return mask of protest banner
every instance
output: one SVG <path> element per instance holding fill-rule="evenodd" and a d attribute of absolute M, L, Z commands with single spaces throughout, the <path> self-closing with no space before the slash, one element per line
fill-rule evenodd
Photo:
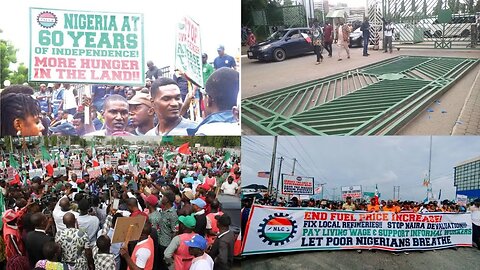
<path fill-rule="evenodd" d="M 181 19 L 178 25 L 177 32 L 175 56 L 175 66 L 187 75 L 187 77 L 200 86 L 203 87 L 203 72 L 202 55 L 201 40 L 200 25 L 187 16 Z"/>
<path fill-rule="evenodd" d="M 282 194 L 295 195 L 314 195 L 314 178 L 312 177 L 294 176 L 290 175 L 282 174 Z"/>
<path fill-rule="evenodd" d="M 362 191 L 362 186 L 360 185 L 357 185 L 353 186 L 342 186 L 341 189 L 342 199 L 345 200 L 346 200 L 347 197 L 351 197 L 353 199 L 361 199 L 363 194 Z"/>
<path fill-rule="evenodd" d="M 7 170 L 7 179 L 5 180 L 10 180 L 14 179 L 15 175 L 15 169 L 12 167 L 8 167 Z"/>
<path fill-rule="evenodd" d="M 43 170 L 41 169 L 33 169 L 28 171 L 29 175 L 30 180 L 31 179 L 35 177 L 39 177 L 42 178 L 43 176 Z"/>
<path fill-rule="evenodd" d="M 46 8 L 30 8 L 30 46 L 29 81 L 87 83 L 94 83 L 124 85 L 144 85 L 145 78 L 143 14 L 133 13 L 116 13 L 100 11 L 90 11 L 66 10 Z"/>
<path fill-rule="evenodd" d="M 116 168 L 120 171 L 127 172 L 125 171 L 129 170 L 129 165 L 120 165 Z"/>
<path fill-rule="evenodd" d="M 111 157 L 110 160 L 110 165 L 113 167 L 117 167 L 118 165 L 118 159 L 119 161 L 118 157 Z"/>
<path fill-rule="evenodd" d="M 457 194 L 456 197 L 456 201 L 458 205 L 462 206 L 466 206 L 468 202 L 468 196 L 459 194 Z"/>
<path fill-rule="evenodd" d="M 66 167 L 57 167 L 59 168 L 54 168 L 53 172 L 53 176 L 56 177 L 60 176 L 64 175 L 62 176 L 67 176 L 66 169 Z"/>
<path fill-rule="evenodd" d="M 137 216 L 135 217 L 121 217 L 117 218 L 115 225 L 115 230 L 112 239 L 112 243 L 118 243 L 138 240 L 139 239 L 145 223 L 147 219 L 143 216 Z"/>
<path fill-rule="evenodd" d="M 365 249 L 378 249 L 390 251 L 417 250 L 430 250 L 463 246 L 472 247 L 472 226 L 470 213 L 445 213 L 441 212 L 420 214 L 412 213 L 376 212 L 372 213 L 364 212 L 329 211 L 313 208 L 291 208 L 254 205 L 251 210 L 244 242 L 243 255 L 314 250 Z"/>
<path fill-rule="evenodd" d="M 93 168 L 91 168 L 87 169 L 87 171 L 89 175 L 90 178 L 94 178 L 98 177 L 102 175 L 101 168 L 97 167 Z"/>
<path fill-rule="evenodd" d="M 75 159 L 74 161 L 73 159 L 73 168 L 77 170 L 81 169 L 81 167 L 82 169 L 81 164 L 79 159 Z"/>

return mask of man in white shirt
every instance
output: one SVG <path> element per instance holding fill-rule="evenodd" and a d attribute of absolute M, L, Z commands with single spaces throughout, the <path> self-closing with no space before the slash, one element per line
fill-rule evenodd
<path fill-rule="evenodd" d="M 473 236 L 473 246 L 475 247 L 476 246 L 479 250 L 480 248 L 480 199 L 476 199 L 473 203 L 474 204 L 469 207 L 469 211 L 471 212 L 472 223 L 473 233 L 472 238 Z"/>
<path fill-rule="evenodd" d="M 89 238 L 89 242 L 91 247 L 95 246 L 97 238 L 97 233 L 99 229 L 99 219 L 95 216 L 89 215 L 90 203 L 87 199 L 82 199 L 78 204 L 78 208 L 80 212 L 80 214 L 77 218 L 78 225 L 79 229 L 81 229 L 85 230 Z"/>
<path fill-rule="evenodd" d="M 184 242 L 189 248 L 189 254 L 194 256 L 190 270 L 213 270 L 214 263 L 212 259 L 205 251 L 207 248 L 207 243 L 206 239 L 196 233 L 190 240 Z"/>
<path fill-rule="evenodd" d="M 235 195 L 238 189 L 238 184 L 233 181 L 233 177 L 229 175 L 227 181 L 222 184 L 221 189 L 224 194 L 231 195 Z"/>
<path fill-rule="evenodd" d="M 163 78 L 163 77 L 154 81 L 151 87 L 151 96 L 153 105 L 158 121 L 158 125 L 146 133 L 145 136 L 179 136 L 188 135 L 187 128 L 193 128 L 197 127 L 198 123 L 184 118 L 180 114 L 183 103 L 179 86 L 175 81 L 169 78 Z"/>
<path fill-rule="evenodd" d="M 385 25 L 384 33 L 385 37 L 385 51 L 383 52 L 387 52 L 387 48 L 388 48 L 390 53 L 392 53 L 392 43 L 393 37 L 394 27 L 391 21 L 385 21 L 384 19 Z"/>
<path fill-rule="evenodd" d="M 58 201 L 52 213 L 55 222 L 56 228 L 57 233 L 62 231 L 62 230 L 66 229 L 66 226 L 63 221 L 63 218 L 66 213 L 70 213 L 74 214 L 76 218 L 80 215 L 76 212 L 71 210 L 70 207 L 70 201 L 67 196 L 68 195 L 65 195 Z"/>
<path fill-rule="evenodd" d="M 64 83 L 65 91 L 64 89 L 63 100 L 63 111 L 73 116 L 76 113 L 77 105 L 74 93 L 73 85 L 72 87 L 69 83 Z"/>

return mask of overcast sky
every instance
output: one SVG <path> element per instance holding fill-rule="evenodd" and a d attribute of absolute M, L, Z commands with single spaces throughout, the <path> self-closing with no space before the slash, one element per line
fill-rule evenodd
<path fill-rule="evenodd" d="M 295 175 L 308 176 L 314 176 L 316 184 L 325 183 L 325 197 L 332 197 L 334 187 L 338 197 L 340 186 L 362 185 L 364 191 L 374 191 L 376 183 L 383 199 L 393 199 L 393 186 L 400 186 L 400 200 L 423 200 L 426 196 L 426 188 L 422 186 L 424 176 L 428 171 L 430 137 L 399 136 L 351 137 L 324 137 L 306 136 L 296 137 L 287 136 L 278 138 L 277 157 L 285 157 L 281 172 L 291 174 L 294 157 L 298 160 L 295 171 Z M 463 161 L 480 156 L 480 137 L 450 136 L 448 137 L 433 137 L 432 144 L 432 159 L 431 176 L 434 196 L 438 198 L 438 192 L 442 188 L 442 199 L 455 199 L 455 188 L 453 184 L 453 167 Z M 256 177 L 259 171 L 269 171 L 273 146 L 273 137 L 263 136 L 243 136 L 242 141 L 242 186 L 254 183 L 261 184 L 268 186 L 268 179 Z M 277 159 L 276 173 L 274 179 L 277 180 L 278 163 Z"/>
<path fill-rule="evenodd" d="M 219 44 L 224 44 L 226 53 L 235 57 L 240 51 L 241 36 L 240 31 L 241 25 L 240 0 L 181 0 L 169 1 L 135 0 L 89 0 L 75 1 L 53 0 L 18 0 L 14 1 L 2 1 L 0 20 L 0 28 L 4 32 L 0 34 L 0 38 L 10 40 L 19 50 L 17 54 L 18 62 L 24 62 L 28 67 L 29 47 L 29 7 L 98 11 L 144 13 L 145 47 L 145 61 L 152 60 L 159 67 L 174 65 L 175 33 L 177 25 L 181 17 L 189 16 L 200 24 L 201 32 L 202 51 L 209 55 L 209 61 L 213 61 L 217 54 L 216 50 Z"/>

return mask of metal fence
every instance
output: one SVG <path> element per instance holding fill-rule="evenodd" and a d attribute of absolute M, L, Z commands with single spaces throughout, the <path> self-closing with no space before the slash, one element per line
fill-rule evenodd
<path fill-rule="evenodd" d="M 307 21 L 305 7 L 302 5 L 296 5 L 294 6 L 290 6 L 272 7 L 265 9 L 252 11 L 252 29 L 256 34 L 258 36 L 264 37 L 270 35 L 274 26 L 279 29 L 285 28 L 298 27 L 304 27 L 307 25 Z"/>
<path fill-rule="evenodd" d="M 467 1 L 463 2 L 457 1 L 427 0 L 368 0 L 368 13 L 372 27 L 372 43 L 377 44 L 383 35 L 382 31 L 383 25 L 382 17 L 392 22 L 395 28 L 393 40 L 394 46 L 400 47 L 433 48 L 453 48 L 460 49 L 479 48 L 479 36 L 480 12 L 475 12 L 474 1 Z"/>

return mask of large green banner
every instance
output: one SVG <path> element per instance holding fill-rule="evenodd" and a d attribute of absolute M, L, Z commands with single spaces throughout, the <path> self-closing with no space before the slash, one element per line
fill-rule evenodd
<path fill-rule="evenodd" d="M 92 83 L 124 85 L 143 85 L 145 78 L 143 18 L 143 14 L 84 11 L 62 10 L 46 8 L 30 8 L 30 56 L 29 81 L 56 82 Z"/>

